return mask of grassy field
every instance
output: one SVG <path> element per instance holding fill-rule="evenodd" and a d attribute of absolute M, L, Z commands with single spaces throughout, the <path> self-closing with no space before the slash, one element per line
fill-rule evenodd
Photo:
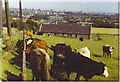
<path fill-rule="evenodd" d="M 100 62 L 105 62 L 108 68 L 109 76 L 108 78 L 101 76 L 95 76 L 91 79 L 89 80 L 99 81 L 97 80 L 108 81 L 118 81 L 119 79 L 119 59 L 118 40 L 118 36 L 116 35 L 100 35 L 102 39 L 102 40 L 97 41 L 93 40 L 89 40 L 85 39 L 84 40 L 83 42 L 80 42 L 78 38 L 63 37 L 59 36 L 52 36 L 50 37 L 46 36 L 32 35 L 35 37 L 46 41 L 48 46 L 55 45 L 58 43 L 64 43 L 68 45 L 71 45 L 71 48 L 74 49 L 74 48 L 79 49 L 87 46 L 90 51 L 91 55 L 91 59 Z M 2 79 L 5 80 L 18 80 L 19 74 L 21 72 L 20 69 L 20 68 L 22 68 L 15 64 L 12 65 L 11 63 L 11 59 L 15 58 L 17 56 L 13 55 L 15 48 L 13 47 L 14 48 L 7 51 L 4 51 L 3 49 L 2 60 Z M 17 31 L 16 30 L 16 29 L 12 29 L 13 31 L 13 35 L 12 39 L 14 39 L 11 41 L 7 39 L 9 38 L 4 38 L 4 44 L 6 44 L 10 46 L 14 46 L 18 39 L 22 39 L 22 33 Z M 102 47 L 104 44 L 108 44 L 114 47 L 115 49 L 113 51 L 112 58 L 106 58 L 102 57 Z M 92 34 L 99 33 L 99 32 L 104 34 L 104 33 L 108 33 L 113 34 L 117 32 L 118 30 L 119 29 L 113 30 L 115 29 L 109 29 L 105 28 L 104 30 L 99 28 L 92 28 Z M 26 71 L 26 79 L 28 80 L 32 80 L 32 74 L 31 70 L 27 68 Z M 48 50 L 48 53 L 51 57 L 51 65 L 53 62 L 53 50 L 52 52 L 49 48 Z M 77 73 L 72 73 L 71 76 L 72 80 L 75 80 L 76 74 Z M 56 80 L 56 79 L 50 76 L 50 80 Z M 85 80 L 81 75 L 80 80 Z M 91 38 L 95 36 L 94 34 Z M 16 31 L 15 33 L 14 30 Z M 106 29 L 106 32 L 105 31 Z M 15 77 L 17 78 L 14 78 Z"/>
<path fill-rule="evenodd" d="M 118 28 L 98 28 L 92 27 L 92 32 L 93 34 L 97 33 L 104 34 L 118 34 L 119 32 Z"/>

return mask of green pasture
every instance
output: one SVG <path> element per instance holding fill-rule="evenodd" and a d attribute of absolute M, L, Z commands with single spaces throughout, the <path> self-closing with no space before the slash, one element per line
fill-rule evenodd
<path fill-rule="evenodd" d="M 105 62 L 108 68 L 109 76 L 108 78 L 101 76 L 95 76 L 91 79 L 89 80 L 94 81 L 118 81 L 119 79 L 119 59 L 118 40 L 119 40 L 118 35 L 101 35 L 99 36 L 103 39 L 97 41 L 93 39 L 91 40 L 84 39 L 84 41 L 82 42 L 79 41 L 79 38 L 72 38 L 68 37 L 56 36 L 52 35 L 51 37 L 46 36 L 48 35 L 43 36 L 37 35 L 33 35 L 33 37 L 35 37 L 39 39 L 44 40 L 46 41 L 48 46 L 51 47 L 51 45 L 56 45 L 58 43 L 64 43 L 71 46 L 72 50 L 75 48 L 78 49 L 85 47 L 89 47 L 88 48 L 90 51 L 91 55 L 91 59 L 100 62 Z M 2 68 L 3 66 L 2 75 L 2 79 L 5 80 L 11 79 L 13 80 L 19 77 L 20 69 L 21 67 L 18 66 L 13 64 L 14 65 L 10 64 L 11 60 L 12 59 L 17 56 L 13 55 L 14 54 L 16 54 L 15 50 L 17 50 L 13 47 L 10 48 L 14 48 L 7 51 L 3 50 L 2 59 Z M 22 32 L 21 32 L 18 31 L 13 33 L 12 41 L 7 38 L 4 38 L 3 40 L 4 45 L 14 46 L 18 39 L 22 39 Z M 102 52 L 102 47 L 104 44 L 108 44 L 114 47 L 115 49 L 113 51 L 112 58 L 107 58 L 103 57 Z M 92 32 L 94 35 L 91 36 L 91 38 L 98 36 L 95 34 L 101 32 L 99 33 L 103 34 L 102 33 L 104 34 L 105 32 L 104 30 L 99 28 L 99 32 L 98 29 L 96 28 L 92 28 Z M 26 79 L 28 80 L 32 80 L 32 74 L 31 70 L 27 68 L 26 71 Z M 106 28 L 106 33 L 108 33 L 113 34 L 117 32 L 118 30 L 119 29 L 113 30 L 115 29 L 110 29 Z M 53 62 L 53 50 L 52 52 L 49 48 L 48 51 L 49 56 L 50 54 L 51 60 L 51 65 Z M 72 73 L 71 75 L 71 79 L 74 80 L 75 80 L 76 74 L 77 73 Z M 50 75 L 50 80 L 56 80 L 56 78 L 54 78 L 51 76 Z M 85 80 L 81 75 L 80 80 Z M 16 76 L 16 78 L 12 77 L 15 76 Z M 64 77 L 66 78 L 66 74 Z M 115 30 L 116 32 L 114 32 Z M 114 33 L 112 33 L 113 31 Z M 19 55 L 18 53 L 17 55 Z M 7 74 L 6 72 L 7 70 Z M 62 75 L 61 77 L 63 77 Z M 17 80 L 19 80 L 18 78 Z"/>
<path fill-rule="evenodd" d="M 92 34 L 98 33 L 103 34 L 118 34 L 119 33 L 119 29 L 117 28 L 98 28 L 92 27 L 92 31 L 91 29 Z"/>

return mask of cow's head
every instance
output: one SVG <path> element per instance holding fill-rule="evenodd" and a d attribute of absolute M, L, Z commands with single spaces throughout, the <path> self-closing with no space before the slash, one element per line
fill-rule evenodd
<path fill-rule="evenodd" d="M 111 53 L 112 51 L 114 48 L 115 47 L 110 47 L 109 50 Z"/>
<path fill-rule="evenodd" d="M 105 77 L 108 77 L 109 75 L 107 69 L 106 64 L 102 62 L 99 63 L 103 64 L 104 68 L 102 75 Z"/>
<path fill-rule="evenodd" d="M 68 46 L 65 44 L 58 44 L 55 46 L 51 45 L 51 50 L 55 51 L 54 52 L 54 57 L 56 57 L 65 58 L 65 57 L 67 54 L 67 52 L 72 52 L 72 48 L 71 50 L 70 45 Z"/>
<path fill-rule="evenodd" d="M 59 55 L 60 53 L 61 57 L 64 53 L 63 48 L 66 47 L 66 44 L 56 44 L 55 46 L 51 45 L 51 50 L 55 51 L 54 52 L 54 57 L 60 56 Z"/>
<path fill-rule="evenodd" d="M 66 44 L 56 44 L 55 46 L 51 45 L 51 50 L 55 51 L 54 52 L 54 56 L 53 65 L 57 66 L 58 68 L 61 64 L 63 66 L 64 65 L 64 61 L 66 57 L 66 52 L 69 52 L 71 49 L 72 52 L 72 50 L 69 45 L 68 47 Z M 58 67 L 58 65 L 59 65 L 59 66 Z"/>

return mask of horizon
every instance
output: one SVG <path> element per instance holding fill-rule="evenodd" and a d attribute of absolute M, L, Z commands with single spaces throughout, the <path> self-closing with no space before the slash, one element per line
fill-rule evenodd
<path fill-rule="evenodd" d="M 52 9 L 56 11 L 65 11 L 63 10 L 68 11 L 77 12 L 82 10 L 83 12 L 92 13 L 118 13 L 118 2 L 22 2 L 22 9 L 26 9 L 24 8 L 31 9 L 35 9 L 48 10 Z M 10 8 L 19 8 L 19 2 L 10 2 L 9 4 Z"/>

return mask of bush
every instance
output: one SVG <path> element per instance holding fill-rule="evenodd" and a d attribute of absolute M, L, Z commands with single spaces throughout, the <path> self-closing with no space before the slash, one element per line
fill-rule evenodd
<path fill-rule="evenodd" d="M 19 24 L 19 20 L 13 20 L 11 23 L 11 27 L 18 28 L 19 26 L 18 22 Z"/>
<path fill-rule="evenodd" d="M 99 22 L 94 22 L 93 25 L 93 27 L 101 27 L 105 28 L 103 27 L 110 28 L 119 28 L 119 26 L 114 24 L 113 22 L 108 22 L 110 23 L 106 22 L 98 21 Z"/>
<path fill-rule="evenodd" d="M 98 32 L 97 34 L 93 35 L 92 34 L 92 39 L 96 41 L 101 40 L 102 40 L 102 38 Z"/>
<path fill-rule="evenodd" d="M 24 28 L 30 31 L 30 30 L 37 31 L 39 30 L 39 26 L 38 23 L 34 22 L 33 21 L 29 19 L 29 20 L 26 21 L 26 23 L 24 23 Z"/>
<path fill-rule="evenodd" d="M 19 28 L 19 30 L 23 30 L 24 29 L 30 31 L 30 30 L 37 31 L 39 30 L 39 24 L 29 19 L 30 20 L 28 20 L 25 22 L 23 22 L 23 28 Z M 11 27 L 18 28 L 19 26 L 18 22 L 19 24 L 19 20 L 13 20 L 11 23 Z"/>

